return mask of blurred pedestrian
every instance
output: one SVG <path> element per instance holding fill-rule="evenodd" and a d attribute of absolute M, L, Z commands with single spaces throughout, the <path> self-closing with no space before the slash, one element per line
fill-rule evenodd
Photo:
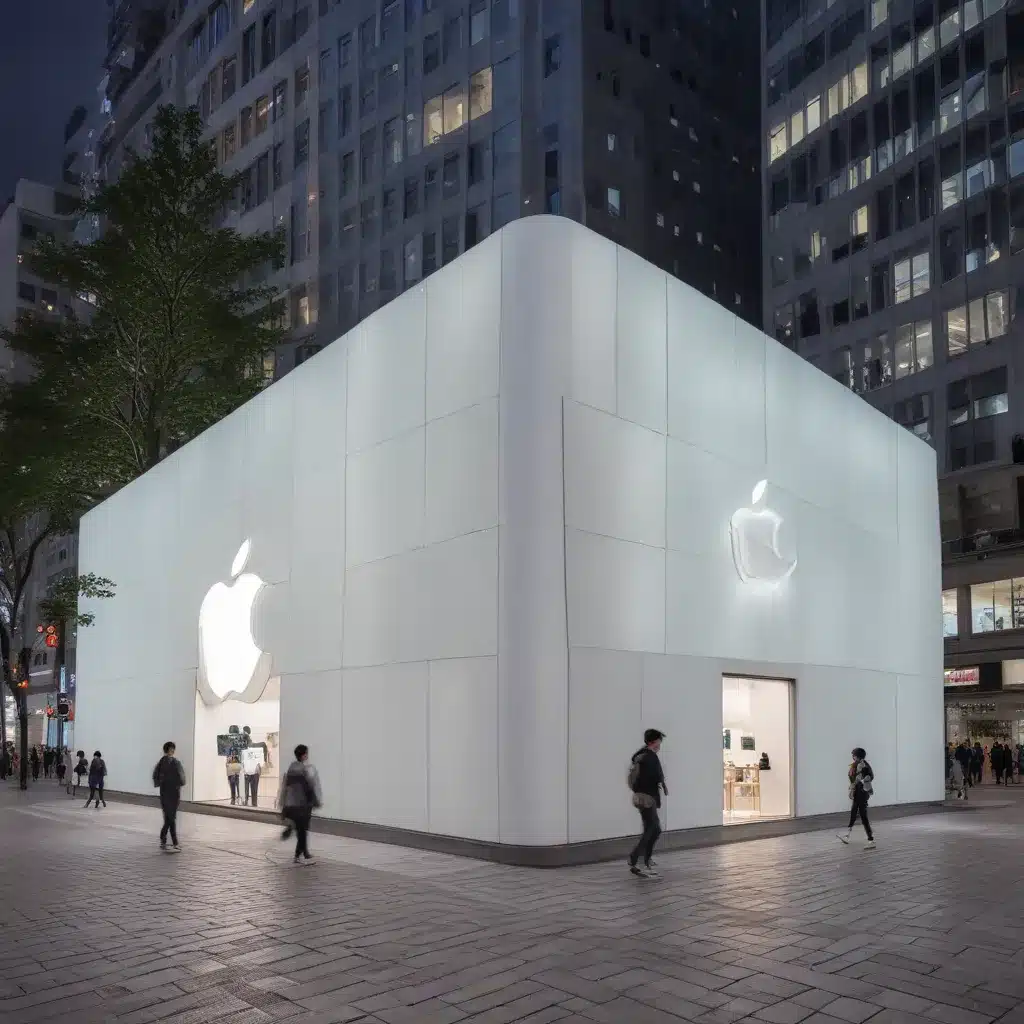
<path fill-rule="evenodd" d="M 83 785 L 82 779 L 87 776 L 89 772 L 89 763 L 85 756 L 84 751 L 80 750 L 76 754 L 77 760 L 74 767 L 74 785 L 72 791 L 72 796 L 77 796 L 78 788 Z"/>
<path fill-rule="evenodd" d="M 282 779 L 277 802 L 283 816 L 288 823 L 282 834 L 282 840 L 287 840 L 294 831 L 298 837 L 293 862 L 297 865 L 308 865 L 315 861 L 308 849 L 308 833 L 313 810 L 321 806 L 322 798 L 319 777 L 315 768 L 308 760 L 309 751 L 307 745 L 301 744 L 294 749 L 295 758 Z"/>
<path fill-rule="evenodd" d="M 104 785 L 107 769 L 100 751 L 96 750 L 88 770 L 88 778 L 90 793 L 85 808 L 89 807 L 91 802 L 95 801 L 95 807 L 98 811 L 101 802 L 106 808 L 106 802 L 104 796 Z"/>

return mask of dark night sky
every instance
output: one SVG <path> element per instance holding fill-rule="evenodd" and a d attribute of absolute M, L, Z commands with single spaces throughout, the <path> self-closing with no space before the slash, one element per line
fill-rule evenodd
<path fill-rule="evenodd" d="M 5 25 L 0 36 L 0 94 L 8 97 L 0 110 L 0 206 L 12 195 L 18 178 L 28 178 L 55 185 L 60 180 L 64 125 L 74 107 L 80 103 L 89 106 L 97 101 L 96 88 L 103 74 L 101 64 L 105 56 L 105 41 L 108 10 L 106 0 L 0 0 Z"/>

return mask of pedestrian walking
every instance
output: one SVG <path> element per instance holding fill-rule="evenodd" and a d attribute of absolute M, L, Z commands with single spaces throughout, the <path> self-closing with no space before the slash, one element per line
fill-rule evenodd
<path fill-rule="evenodd" d="M 971 756 L 971 750 L 965 743 L 961 742 L 956 749 L 955 760 L 960 764 L 967 788 L 972 785 Z"/>
<path fill-rule="evenodd" d="M 58 753 L 55 752 L 55 773 L 59 784 L 63 785 L 68 771 L 68 758 L 66 752 Z"/>
<path fill-rule="evenodd" d="M 997 740 L 993 745 L 990 754 L 990 762 L 993 774 L 997 785 L 1001 785 L 1003 781 L 1004 771 L 1004 759 L 1002 746 Z"/>
<path fill-rule="evenodd" d="M 232 806 L 236 805 L 240 797 L 239 793 L 240 787 L 240 779 L 242 768 L 241 763 L 236 752 L 232 750 L 227 759 L 226 765 L 227 777 L 230 793 L 230 802 Z"/>
<path fill-rule="evenodd" d="M 640 838 L 629 857 L 628 864 L 632 874 L 643 877 L 657 874 L 656 866 L 652 858 L 655 845 L 662 831 L 658 811 L 661 805 L 661 792 L 668 793 L 663 770 L 659 756 L 664 734 L 656 729 L 647 729 L 644 734 L 644 745 L 632 756 L 626 782 L 633 794 L 632 801 L 640 814 L 643 828 Z M 639 863 L 643 858 L 643 868 Z"/>
<path fill-rule="evenodd" d="M 867 812 L 868 801 L 873 792 L 873 771 L 866 759 L 866 753 L 864 748 L 853 748 L 852 755 L 853 759 L 848 771 L 849 791 L 851 802 L 851 814 L 847 833 L 838 836 L 841 842 L 849 844 L 858 814 L 862 823 L 867 837 L 865 850 L 875 850 L 876 846 Z"/>
<path fill-rule="evenodd" d="M 11 773 L 12 765 L 11 757 L 8 749 L 5 745 L 2 751 L 0 751 L 0 780 L 5 781 Z"/>
<path fill-rule="evenodd" d="M 967 785 L 962 763 L 959 759 L 954 758 L 952 762 L 950 774 L 951 790 L 955 795 L 957 799 L 967 800 Z"/>
<path fill-rule="evenodd" d="M 299 744 L 294 751 L 295 758 L 282 779 L 277 802 L 283 817 L 288 823 L 282 833 L 282 840 L 286 841 L 295 832 L 297 840 L 293 863 L 297 865 L 308 865 L 315 861 L 308 849 L 308 833 L 313 810 L 321 806 L 322 800 L 319 776 L 315 768 L 308 760 L 309 753 L 307 745 Z"/>
<path fill-rule="evenodd" d="M 100 751 L 94 751 L 93 758 L 88 767 L 89 798 L 85 806 L 87 809 L 95 799 L 95 806 L 98 811 L 101 802 L 106 807 L 104 795 L 104 783 L 107 772 L 106 766 Z"/>
<path fill-rule="evenodd" d="M 976 741 L 972 751 L 972 757 L 971 761 L 973 778 L 976 784 L 980 785 L 982 781 L 983 768 L 984 764 L 984 751 L 979 741 Z"/>
<path fill-rule="evenodd" d="M 38 781 L 40 772 L 41 760 L 37 746 L 32 746 L 30 753 L 30 765 L 32 773 L 33 781 Z"/>
<path fill-rule="evenodd" d="M 77 759 L 74 769 L 74 785 L 72 791 L 72 796 L 77 796 L 78 788 L 83 785 L 82 778 L 87 776 L 89 771 L 89 763 L 86 758 L 83 751 L 79 750 L 76 755 Z"/>
<path fill-rule="evenodd" d="M 153 772 L 153 785 L 159 789 L 161 806 L 163 814 L 163 825 L 160 832 L 160 849 L 168 852 L 167 841 L 169 835 L 172 845 L 169 852 L 180 852 L 176 828 L 176 817 L 180 801 L 180 792 L 186 781 L 184 768 L 176 757 L 176 745 L 169 740 L 163 746 L 163 755 L 157 763 Z"/>

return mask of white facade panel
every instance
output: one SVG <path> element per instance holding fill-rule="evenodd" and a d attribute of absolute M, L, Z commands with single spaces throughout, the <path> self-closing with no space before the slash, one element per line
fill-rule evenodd
<path fill-rule="evenodd" d="M 108 758 L 111 788 L 148 793 L 160 740 L 173 737 L 193 768 L 189 794 L 214 800 L 225 782 L 212 750 L 226 719 L 197 688 L 200 607 L 212 586 L 233 587 L 232 564 L 246 540 L 256 596 L 250 615 L 252 638 L 270 662 L 266 694 L 280 695 L 279 760 L 304 741 L 322 774 L 327 816 L 505 844 L 549 846 L 625 834 L 637 826 L 624 784 L 626 765 L 648 725 L 668 733 L 663 758 L 671 793 L 662 816 L 670 829 L 706 826 L 722 821 L 722 675 L 776 677 L 793 682 L 792 789 L 798 816 L 845 807 L 848 750 L 864 745 L 875 769 L 880 804 L 941 798 L 942 684 L 937 490 L 932 450 L 813 368 L 678 281 L 567 220 L 539 217 L 513 223 L 389 305 L 87 516 L 81 532 L 81 568 L 115 579 L 117 596 L 92 605 L 97 624 L 79 635 L 77 738 Z M 222 622 L 203 620 L 222 660 L 238 640 Z"/>

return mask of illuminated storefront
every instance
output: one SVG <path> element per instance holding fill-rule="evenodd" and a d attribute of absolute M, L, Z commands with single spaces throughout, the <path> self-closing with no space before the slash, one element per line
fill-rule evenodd
<path fill-rule="evenodd" d="M 940 799 L 943 780 L 932 770 L 942 738 L 939 542 L 934 452 L 797 356 L 674 278 L 568 220 L 535 216 L 510 225 L 405 293 L 84 518 L 80 565 L 118 584 L 79 639 L 77 741 L 107 756 L 111 788 L 151 793 L 150 773 L 163 739 L 176 739 L 194 800 L 228 801 L 232 765 L 260 763 L 260 801 L 296 742 L 308 743 L 323 780 L 326 816 L 509 846 L 551 847 L 631 833 L 638 823 L 624 786 L 624 767 L 647 725 L 665 730 L 669 829 L 837 810 L 846 805 L 849 750 L 864 745 L 876 771 L 879 804 Z"/>

